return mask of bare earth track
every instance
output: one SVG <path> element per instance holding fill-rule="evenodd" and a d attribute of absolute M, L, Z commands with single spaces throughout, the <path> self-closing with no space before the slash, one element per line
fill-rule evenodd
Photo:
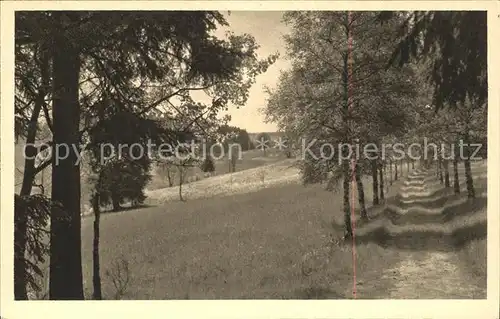
<path fill-rule="evenodd" d="M 453 244 L 453 234 L 451 230 L 451 225 L 447 224 L 443 216 L 443 206 L 430 209 L 424 205 L 437 202 L 444 197 L 433 197 L 433 192 L 429 190 L 428 184 L 432 181 L 428 173 L 421 171 L 415 171 L 401 188 L 397 205 L 391 209 L 398 211 L 397 225 L 385 235 L 386 239 L 382 241 L 388 246 L 399 246 L 401 253 L 405 256 L 403 260 L 393 267 L 385 270 L 381 277 L 381 283 L 390 288 L 371 292 L 379 299 L 455 299 L 486 298 L 485 287 L 482 287 L 458 266 L 460 262 L 458 255 L 458 251 Z M 404 225 L 414 222 L 419 220 L 424 222 L 433 220 L 444 231 L 439 235 L 434 236 L 430 233 L 412 238 L 410 242 L 408 237 L 402 236 Z M 415 215 L 420 217 L 416 220 Z M 408 243 L 404 243 L 408 238 Z M 428 228 L 428 224 L 424 225 Z"/>

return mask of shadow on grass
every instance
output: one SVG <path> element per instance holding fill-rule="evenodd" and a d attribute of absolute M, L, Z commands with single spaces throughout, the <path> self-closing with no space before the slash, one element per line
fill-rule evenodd
<path fill-rule="evenodd" d="M 428 213 L 422 212 L 429 208 L 421 206 L 411 206 L 406 213 L 399 213 L 395 207 L 387 207 L 383 212 L 384 216 L 390 220 L 395 225 L 407 225 L 411 224 L 415 225 L 432 224 L 432 223 L 439 224 L 446 223 L 451 221 L 458 217 L 467 216 L 472 216 L 482 211 L 487 205 L 487 197 L 481 197 L 470 200 L 468 200 L 445 206 L 441 212 L 435 213 L 430 212 Z"/>
<path fill-rule="evenodd" d="M 361 245 L 371 243 L 377 244 L 384 248 L 395 248 L 400 250 L 417 251 L 455 251 L 462 248 L 468 243 L 474 240 L 486 239 L 487 233 L 487 224 L 485 220 L 477 223 L 458 228 L 451 233 L 447 233 L 443 231 L 425 230 L 427 231 L 406 231 L 399 233 L 392 233 L 384 226 L 378 227 L 364 234 L 356 234 L 356 244 Z"/>
<path fill-rule="evenodd" d="M 436 208 L 443 207 L 450 199 L 449 194 L 450 196 L 452 191 L 447 190 L 440 195 L 435 195 L 431 197 L 423 198 L 424 197 L 411 199 L 409 198 L 402 198 L 398 196 L 397 201 L 395 205 L 403 209 L 408 209 L 413 207 L 417 208 L 420 207 L 424 209 L 427 208 L 431 209 L 432 208 Z M 448 196 L 444 196 L 445 193 Z"/>
<path fill-rule="evenodd" d="M 156 207 L 158 205 L 146 204 L 142 204 L 140 205 L 129 207 L 121 207 L 121 209 L 117 210 L 105 210 L 101 211 L 101 215 L 109 215 L 119 213 L 134 211 L 139 210 Z"/>
<path fill-rule="evenodd" d="M 364 219 L 360 218 L 360 209 L 355 207 L 354 211 L 354 215 L 358 217 L 355 222 L 355 228 L 361 228 L 365 226 L 370 224 L 375 221 L 384 214 L 384 210 L 387 209 L 385 203 L 390 203 L 388 202 L 394 201 L 394 197 L 385 198 L 384 202 L 376 206 L 372 206 L 366 209 L 368 217 L 368 219 Z M 325 226 L 329 229 L 334 231 L 336 233 L 343 235 L 345 227 L 343 222 L 339 222 L 335 220 L 332 220 L 327 223 L 326 222 L 322 225 Z"/>
<path fill-rule="evenodd" d="M 418 192 L 422 192 L 422 194 L 413 195 L 407 196 L 403 196 L 400 194 L 397 195 L 397 198 L 404 201 L 413 201 L 411 200 L 419 201 L 426 200 L 426 199 L 438 197 L 448 195 L 453 192 L 453 191 L 452 187 L 448 188 L 443 187 L 435 190 L 434 191 L 432 187 L 427 187 L 426 189 L 422 189 L 422 188 L 416 191 Z M 402 192 L 408 191 L 408 190 L 401 189 L 401 193 Z"/>
<path fill-rule="evenodd" d="M 407 183 L 402 183 L 401 187 L 401 191 L 406 192 L 424 192 L 426 191 L 424 182 L 420 184 L 414 183 L 409 184 Z"/>
<path fill-rule="evenodd" d="M 487 197 L 480 197 L 478 198 L 474 198 L 473 200 L 469 200 L 465 202 L 454 205 L 449 206 L 444 209 L 442 213 L 444 222 L 447 222 L 452 220 L 457 217 L 464 216 L 468 215 L 472 213 L 476 213 L 487 207 Z"/>
<path fill-rule="evenodd" d="M 415 196 L 403 197 L 399 194 L 385 199 L 380 205 L 372 206 L 367 209 L 368 221 L 357 217 L 356 226 L 358 230 L 371 223 L 381 218 L 387 218 L 395 225 L 406 225 L 411 224 L 418 225 L 435 223 L 440 224 L 451 221 L 457 217 L 459 217 L 477 213 L 487 206 L 487 197 L 478 197 L 472 200 L 456 203 L 449 203 L 458 199 L 463 198 L 464 194 L 454 194 L 453 188 L 445 188 L 443 187 L 423 196 Z M 328 226 L 336 232 L 344 232 L 344 224 L 337 221 L 331 221 Z M 480 193 L 485 190 L 481 183 L 476 183 L 476 193 Z M 355 210 L 355 216 L 359 216 L 360 212 L 359 208 Z M 397 208 L 408 211 L 404 213 L 399 212 Z M 432 210 L 438 210 L 438 212 L 428 212 Z M 395 205 L 396 208 L 390 207 Z M 439 213 L 440 207 L 442 209 Z"/>

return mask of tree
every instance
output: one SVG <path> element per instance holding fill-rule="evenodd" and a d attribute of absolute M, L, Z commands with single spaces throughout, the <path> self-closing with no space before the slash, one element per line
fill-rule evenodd
<path fill-rule="evenodd" d="M 93 209 L 94 216 L 93 253 L 93 299 L 98 300 L 102 300 L 102 292 L 100 270 L 100 256 L 99 252 L 100 230 L 100 216 L 101 212 L 100 203 L 100 194 L 97 190 L 91 197 L 90 201 Z"/>
<path fill-rule="evenodd" d="M 243 149 L 240 139 L 240 133 L 239 129 L 233 128 L 226 125 L 220 127 L 216 138 L 224 151 L 225 154 L 227 154 L 228 172 L 232 173 L 236 171 L 236 167 L 237 161 L 240 156 Z M 237 154 L 235 154 L 235 146 L 236 148 Z"/>
<path fill-rule="evenodd" d="M 401 66 L 409 62 L 413 59 L 423 59 L 430 64 L 430 75 L 428 79 L 433 88 L 433 102 L 437 110 L 447 104 L 453 108 L 465 103 L 467 99 L 476 107 L 481 107 L 487 100 L 487 15 L 486 11 L 415 11 L 408 13 L 400 25 L 400 33 L 403 39 L 399 40 L 390 60 L 390 64 L 397 63 Z M 396 17 L 401 17 L 401 13 L 385 11 L 378 16 L 382 22 L 387 22 Z"/>
<path fill-rule="evenodd" d="M 393 26 L 376 27 L 377 14 L 368 12 L 293 12 L 285 14 L 285 20 L 292 28 L 292 32 L 286 39 L 288 46 L 288 54 L 292 61 L 292 69 L 281 74 L 278 88 L 271 93 L 266 110 L 267 120 L 276 122 L 281 130 L 294 132 L 296 136 L 307 136 L 308 142 L 316 139 L 318 144 L 349 145 L 356 143 L 362 146 L 372 143 L 380 145 L 389 133 L 399 135 L 404 132 L 408 117 L 405 109 L 401 107 L 401 101 L 410 103 L 414 89 L 411 79 L 413 75 L 411 67 L 401 71 L 393 69 L 386 70 L 389 49 L 397 37 Z M 302 166 L 303 181 L 314 183 L 326 183 L 331 186 L 342 181 L 345 237 L 349 239 L 352 235 L 350 197 L 350 186 L 353 176 L 358 185 L 358 195 L 361 207 L 364 207 L 364 194 L 362 181 L 358 174 L 364 174 L 366 166 L 373 168 L 374 186 L 378 189 L 377 161 L 361 161 L 357 159 L 355 165 L 349 156 L 349 147 L 342 147 L 340 155 L 319 159 L 307 155 Z M 362 217 L 367 219 L 366 210 L 362 208 Z"/>
<path fill-rule="evenodd" d="M 172 187 L 174 184 L 174 179 L 176 175 L 175 169 L 172 164 L 168 161 L 157 160 L 156 163 L 157 167 L 161 173 L 162 174 L 166 174 L 167 179 L 168 183 L 168 187 Z"/>
<path fill-rule="evenodd" d="M 256 55 L 256 43 L 250 35 L 238 36 L 229 33 L 227 41 L 211 37 L 211 32 L 220 25 L 228 24 L 219 12 L 108 12 L 88 11 L 68 12 L 58 11 L 54 12 L 16 12 L 16 57 L 28 57 L 38 50 L 47 54 L 51 68 L 51 79 L 49 97 L 47 121 L 51 123 L 53 135 L 52 142 L 56 145 L 66 145 L 71 150 L 80 151 L 87 132 L 94 124 L 94 120 L 106 115 L 106 108 L 92 108 L 104 92 L 118 100 L 114 105 L 145 117 L 173 97 L 187 99 L 191 90 L 204 90 L 213 97 L 214 103 L 208 107 L 214 115 L 229 104 L 244 105 L 247 93 L 257 74 L 264 72 L 277 56 L 260 61 Z M 50 299 L 83 299 L 81 267 L 80 223 L 80 175 L 76 152 L 70 152 L 66 159 L 57 159 L 44 163 L 45 167 L 52 162 L 52 200 L 60 202 L 65 210 L 54 210 L 51 215 L 50 280 Z M 25 107 L 16 109 L 16 116 L 25 111 L 36 120 L 39 115 L 29 111 L 33 103 L 27 94 L 26 86 L 16 85 Z M 32 75 L 20 69 L 19 75 L 20 83 Z M 26 232 L 22 227 L 17 227 L 19 235 Z M 21 128 L 24 120 L 21 116 L 17 126 Z M 15 298 L 25 299 L 20 291 Z M 20 236 L 18 247 L 24 247 Z M 42 96 L 41 92 L 37 89 L 34 94 Z M 62 215 L 69 215 L 68 219 L 61 219 Z"/>
<path fill-rule="evenodd" d="M 286 134 L 285 132 L 285 136 L 282 138 L 281 142 L 284 147 L 284 151 L 286 158 L 291 158 L 293 153 L 294 147 L 293 142 L 293 138 L 291 134 Z"/>
<path fill-rule="evenodd" d="M 465 144 L 470 144 L 470 116 L 471 110 L 482 112 L 487 101 L 488 91 L 487 74 L 487 11 L 439 11 L 427 12 L 415 11 L 408 15 L 401 25 L 402 40 L 398 43 L 388 64 L 397 63 L 401 66 L 414 59 L 421 59 L 430 64 L 430 73 L 428 79 L 433 88 L 433 101 L 436 111 L 446 106 L 457 109 L 459 113 L 466 114 L 463 129 L 460 134 Z M 474 198 L 475 194 L 470 167 L 469 151 L 466 146 L 464 163 L 467 189 L 469 198 Z M 387 22 L 395 16 L 393 12 L 384 12 L 379 15 L 382 22 Z"/>
<path fill-rule="evenodd" d="M 50 71 L 48 47 L 44 44 L 31 45 L 29 49 L 21 50 L 16 44 L 15 65 L 15 84 L 16 88 L 15 107 L 15 136 L 17 141 L 20 137 L 25 138 L 26 144 L 24 161 L 23 180 L 19 199 L 26 198 L 31 194 L 36 175 L 51 163 L 46 163 L 36 166 L 35 160 L 36 154 L 41 153 L 44 149 L 34 147 L 37 133 L 39 117 L 41 113 L 47 114 L 46 98 L 49 92 Z M 14 264 L 14 293 L 17 300 L 27 299 L 27 279 L 26 274 L 28 270 L 25 260 L 26 248 L 29 243 L 29 221 L 32 216 L 28 216 L 29 210 L 36 208 L 22 205 L 19 209 L 15 209 Z M 37 202 L 25 201 L 38 207 Z M 46 207 L 51 206 L 40 205 Z"/>
<path fill-rule="evenodd" d="M 14 274 L 16 294 L 24 293 L 26 300 L 28 296 L 27 289 L 37 292 L 42 288 L 37 283 L 36 276 L 42 276 L 42 271 L 39 264 L 44 262 L 49 249 L 48 245 L 46 244 L 49 233 L 48 227 L 52 206 L 57 206 L 57 204 L 52 202 L 45 196 L 40 194 L 30 195 L 19 195 L 15 194 L 14 206 L 15 218 L 27 218 L 23 221 L 15 220 L 15 227 L 22 224 L 25 228 L 25 247 L 15 247 L 16 251 L 24 250 L 25 254 L 21 256 L 14 254 Z M 24 283 L 25 286 L 19 287 L 19 283 Z M 19 229 L 15 229 L 15 233 L 19 233 Z M 15 241 L 15 245 L 19 243 Z"/>
<path fill-rule="evenodd" d="M 98 182 L 100 191 L 100 205 L 112 205 L 114 211 L 118 211 L 122 209 L 122 204 L 127 200 L 135 204 L 142 204 L 146 198 L 144 193 L 144 189 L 151 178 L 147 171 L 149 167 L 144 167 L 137 161 L 133 161 L 126 159 L 119 161 L 115 161 L 106 165 L 101 172 Z"/>
<path fill-rule="evenodd" d="M 145 200 L 144 189 L 151 178 L 149 173 L 151 166 L 151 159 L 146 152 L 148 142 L 159 142 L 170 133 L 160 128 L 158 120 L 144 119 L 130 112 L 122 111 L 114 112 L 113 102 L 110 98 L 105 98 L 97 104 L 94 108 L 107 108 L 107 114 L 101 117 L 89 131 L 89 142 L 86 148 L 92 152 L 91 168 L 97 176 L 96 187 L 99 193 L 99 205 L 105 205 L 112 204 L 114 212 L 119 210 L 126 199 L 135 204 L 141 204 Z M 122 130 L 124 125 L 130 129 Z"/>
<path fill-rule="evenodd" d="M 197 159 L 191 156 L 187 155 L 185 158 L 177 159 L 174 161 L 174 165 L 178 168 L 179 174 L 179 198 L 182 202 L 183 201 L 185 200 L 182 195 L 182 187 L 185 180 L 187 170 L 189 167 L 193 167 L 199 165 Z"/>
<path fill-rule="evenodd" d="M 201 166 L 201 170 L 206 173 L 211 173 L 215 172 L 215 166 L 213 158 L 211 156 L 207 156 L 203 161 Z"/>
<path fill-rule="evenodd" d="M 131 201 L 133 205 L 142 204 L 145 199 L 144 189 L 150 178 L 149 172 L 151 160 L 144 152 L 148 142 L 161 140 L 162 134 L 166 134 L 155 120 L 141 118 L 134 113 L 116 110 L 120 109 L 114 105 L 115 101 L 108 95 L 104 94 L 101 100 L 94 105 L 95 110 L 100 108 L 101 116 L 89 131 L 89 137 L 86 149 L 90 156 L 90 164 L 91 174 L 87 180 L 93 187 L 90 203 L 94 214 L 93 253 L 93 299 L 102 300 L 99 247 L 101 206 L 112 204 L 114 212 L 121 209 L 121 204 L 127 199 Z M 122 130 L 124 125 L 130 129 Z M 135 148 L 128 145 L 140 146 Z"/>
<path fill-rule="evenodd" d="M 236 155 L 232 154 L 228 155 L 230 156 L 229 160 L 230 168 L 229 172 L 232 173 L 236 172 L 236 166 L 238 158 Z"/>
<path fill-rule="evenodd" d="M 384 165 L 383 161 L 380 161 L 379 164 L 378 168 L 379 176 L 380 188 L 379 186 L 380 195 L 379 197 L 381 201 L 385 200 L 384 185 L 384 174 L 383 169 Z"/>
<path fill-rule="evenodd" d="M 218 131 L 218 133 L 222 135 L 233 134 L 233 137 L 230 142 L 239 144 L 240 146 L 242 151 L 246 151 L 254 148 L 254 146 L 249 136 L 248 132 L 244 129 L 239 128 L 234 126 L 225 125 L 221 125 Z"/>
<path fill-rule="evenodd" d="M 464 133 L 466 130 L 470 132 L 476 132 L 477 140 L 483 141 L 487 135 L 485 130 L 487 122 L 487 117 L 485 113 L 485 108 L 478 108 L 467 103 L 461 107 L 444 109 L 444 107 L 436 111 L 428 109 L 420 114 L 422 120 L 418 125 L 415 131 L 416 134 L 430 139 L 439 145 L 433 154 L 436 165 L 436 174 L 442 180 L 446 187 L 450 187 L 449 174 L 448 169 L 449 161 L 453 161 L 454 177 L 456 176 L 453 187 L 456 194 L 460 193 L 460 188 L 458 178 L 458 161 L 463 161 L 465 168 L 465 173 L 468 195 L 470 198 L 474 197 L 474 189 L 469 157 L 471 153 L 464 143 Z"/>

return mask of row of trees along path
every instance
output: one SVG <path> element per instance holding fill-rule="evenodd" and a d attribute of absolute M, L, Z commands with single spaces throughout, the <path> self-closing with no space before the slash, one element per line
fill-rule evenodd
<path fill-rule="evenodd" d="M 459 144 L 482 143 L 485 152 L 487 130 L 486 25 L 486 14 L 466 12 L 294 12 L 284 13 L 284 20 L 292 30 L 286 37 L 287 56 L 292 62 L 291 68 L 282 72 L 277 87 L 269 91 L 269 98 L 265 110 L 266 120 L 274 123 L 293 140 L 305 145 L 314 142 L 300 165 L 304 184 L 327 184 L 327 190 L 342 189 L 345 238 L 352 238 L 351 215 L 352 180 L 355 180 L 361 219 L 367 219 L 363 175 L 372 176 L 373 204 L 377 205 L 384 196 L 382 184 L 384 172 L 397 176 L 397 168 L 411 156 L 424 157 L 423 151 L 408 147 L 413 143 L 422 146 L 432 143 L 438 146 L 427 154 L 429 159 L 436 155 L 438 169 L 444 173 L 448 184 L 451 162 L 456 177 L 458 164 L 464 164 L 468 198 L 476 197 L 471 171 L 470 157 L 473 151 L 468 147 L 462 147 L 463 152 L 459 151 Z M 348 156 L 348 147 L 343 148 L 342 158 L 336 148 L 333 154 L 324 149 L 323 145 L 339 145 L 354 143 L 362 150 L 369 149 L 353 166 Z M 403 145 L 404 160 L 396 150 L 395 144 Z M 473 28 L 478 36 L 469 36 Z M 453 53 L 459 48 L 464 49 L 457 55 Z"/>

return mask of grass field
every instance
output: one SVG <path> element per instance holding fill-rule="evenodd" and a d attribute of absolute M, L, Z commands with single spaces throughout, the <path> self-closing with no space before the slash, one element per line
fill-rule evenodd
<path fill-rule="evenodd" d="M 260 167 L 276 163 L 284 160 L 285 158 L 284 153 L 276 149 L 272 149 L 266 150 L 265 157 L 263 151 L 255 149 L 243 152 L 242 151 L 241 158 L 236 161 L 236 173 L 243 171 Z M 153 190 L 165 188 L 169 186 L 166 172 L 159 170 L 155 170 L 153 173 L 152 180 L 149 184 L 148 189 Z M 215 161 L 215 171 L 213 176 L 218 176 L 230 173 L 230 166 L 227 158 L 223 158 Z M 203 173 L 199 167 L 191 167 L 187 169 L 185 181 L 189 183 L 195 181 L 203 179 L 205 174 Z M 179 184 L 179 175 L 174 168 L 174 173 L 172 176 L 173 185 L 176 186 Z"/>
<path fill-rule="evenodd" d="M 242 153 L 241 159 L 238 159 L 236 165 L 236 173 L 232 174 L 237 176 L 239 172 L 273 164 L 285 160 L 284 153 L 274 149 L 270 149 L 266 151 L 266 157 L 263 152 L 257 149 L 248 151 Z M 89 184 L 87 178 L 89 169 L 84 157 L 81 169 L 81 201 L 82 213 L 86 214 L 90 208 L 89 202 L 92 185 Z M 15 178 L 15 192 L 19 193 L 21 188 L 23 175 L 24 163 L 24 159 L 23 154 L 24 150 L 22 142 L 15 144 L 15 161 L 16 165 Z M 151 172 L 152 178 L 146 189 L 150 190 L 162 189 L 168 187 L 168 180 L 165 172 L 160 171 L 153 168 Z M 191 187 L 189 186 L 192 182 L 205 179 L 204 174 L 198 167 L 190 167 L 186 173 L 184 188 L 189 194 Z M 36 183 L 44 186 L 45 193 L 50 197 L 51 187 L 51 168 L 49 167 L 37 175 Z M 226 158 L 215 161 L 215 176 L 223 176 L 229 172 L 229 164 Z M 175 193 L 178 199 L 178 191 L 177 187 L 173 187 L 165 193 Z M 174 186 L 178 185 L 178 176 L 177 172 L 173 177 Z M 33 192 L 40 192 L 40 188 L 34 187 Z"/>
<path fill-rule="evenodd" d="M 116 260 L 125 259 L 128 264 L 129 281 L 122 299 L 281 298 L 350 298 L 353 278 L 351 245 L 335 245 L 331 240 L 341 236 L 342 214 L 341 195 L 325 191 L 319 186 L 303 187 L 297 183 L 290 182 L 283 184 L 277 183 L 261 190 L 250 188 L 231 194 L 231 189 L 208 194 L 203 198 L 190 198 L 185 202 L 160 198 L 159 205 L 135 210 L 103 215 L 101 225 L 101 258 L 103 273 L 112 269 Z M 479 290 L 474 292 L 475 297 L 481 297 L 486 288 L 486 200 L 484 196 L 486 167 L 482 164 L 475 164 L 474 169 L 479 198 L 471 202 L 443 190 L 441 185 L 431 178 L 426 181 L 433 193 L 419 205 L 435 215 L 421 220 L 412 217 L 396 218 L 404 213 L 387 207 L 397 202 L 404 203 L 405 198 L 398 195 L 404 187 L 401 181 L 393 185 L 389 191 L 387 203 L 376 208 L 369 208 L 372 219 L 366 224 L 359 223 L 357 229 L 356 263 L 358 298 L 399 298 L 390 294 L 395 291 L 404 297 L 404 291 L 415 289 L 408 271 L 412 268 L 404 263 L 420 263 L 424 270 L 438 260 L 440 250 L 456 259 L 446 264 L 457 268 L 457 285 L 466 276 L 472 275 Z M 92 218 L 83 220 L 83 251 L 85 286 L 89 295 L 91 290 L 91 264 Z M 103 287 L 106 298 L 113 298 L 115 290 L 110 279 L 104 275 Z M 422 298 L 445 298 L 446 291 L 438 291 Z M 408 278 L 406 286 L 394 288 L 402 275 Z M 369 184 L 365 184 L 367 204 L 371 203 Z M 212 188 L 219 188 L 220 183 L 213 182 Z M 428 278 L 429 284 L 437 278 Z M 401 203 L 400 209 L 408 209 Z M 252 169 L 245 174 L 251 176 Z"/>

